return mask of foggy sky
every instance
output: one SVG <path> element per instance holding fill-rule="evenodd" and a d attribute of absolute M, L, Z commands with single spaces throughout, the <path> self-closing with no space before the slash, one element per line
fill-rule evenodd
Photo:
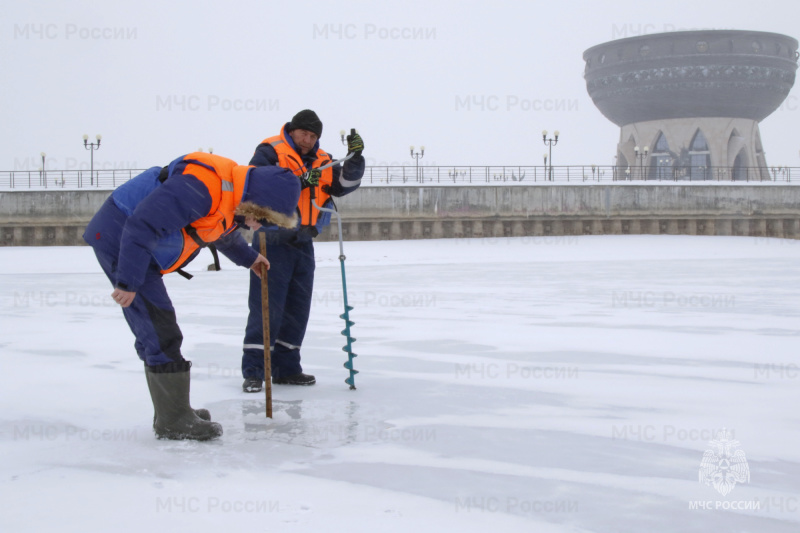
<path fill-rule="evenodd" d="M 540 131 L 560 129 L 560 142 L 553 149 L 553 164 L 612 164 L 620 130 L 598 112 L 585 90 L 583 53 L 589 47 L 615 39 L 665 31 L 697 29 L 742 29 L 775 32 L 799 38 L 800 4 L 794 2 L 723 0 L 651 3 L 639 1 L 481 2 L 406 1 L 400 2 L 339 1 L 155 2 L 69 2 L 50 0 L 6 3 L 0 23 L 0 63 L 4 77 L 0 101 L 3 119 L 0 170 L 36 170 L 45 151 L 48 169 L 88 168 L 90 153 L 82 147 L 82 134 L 103 136 L 101 148 L 95 155 L 95 168 L 142 168 L 166 164 L 175 157 L 202 148 L 247 164 L 257 143 L 273 134 L 301 108 L 314 108 L 324 123 L 322 147 L 339 158 L 345 151 L 339 140 L 339 130 L 356 127 L 364 138 L 368 165 L 412 164 L 409 145 L 427 147 L 421 165 L 540 165 L 545 151 Z M 800 142 L 794 134 L 800 111 L 797 86 L 782 107 L 760 124 L 768 165 L 800 166 Z"/>

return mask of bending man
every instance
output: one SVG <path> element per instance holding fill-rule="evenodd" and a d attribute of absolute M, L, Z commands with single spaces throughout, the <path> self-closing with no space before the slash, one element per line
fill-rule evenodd
<path fill-rule="evenodd" d="M 301 188 L 293 173 L 274 167 L 258 168 L 238 165 L 230 159 L 206 153 L 193 153 L 176 159 L 166 167 L 153 167 L 116 189 L 89 223 L 83 237 L 93 249 L 102 268 L 114 287 L 112 297 L 123 309 L 123 313 L 135 337 L 135 350 L 145 366 L 145 373 L 155 411 L 154 430 L 158 438 L 206 440 L 222 435 L 222 425 L 210 421 L 208 410 L 192 410 L 189 400 L 191 363 L 181 355 L 182 334 L 162 278 L 163 274 L 178 271 L 192 260 L 204 246 L 212 243 L 235 264 L 260 272 L 261 265 L 269 266 L 267 259 L 253 250 L 236 230 L 238 224 L 243 223 L 257 228 L 264 223 L 293 228 L 296 224 L 295 209 Z"/>

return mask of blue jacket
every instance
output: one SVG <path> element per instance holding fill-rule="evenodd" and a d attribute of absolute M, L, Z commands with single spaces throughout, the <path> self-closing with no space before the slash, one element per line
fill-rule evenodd
<path fill-rule="evenodd" d="M 121 186 L 112 193 L 111 199 L 117 212 L 101 209 L 87 228 L 85 238 L 90 245 L 104 248 L 110 252 L 118 251 L 118 259 L 116 287 L 135 292 L 144 280 L 147 269 L 154 263 L 161 268 L 160 259 L 174 253 L 174 237 L 180 234 L 181 229 L 209 214 L 213 202 L 208 189 L 202 181 L 190 174 L 183 174 L 184 166 L 180 165 L 181 157 L 172 162 L 169 167 L 169 178 L 162 183 L 158 178 L 163 168 L 154 166 Z M 217 249 L 237 265 L 247 267 L 254 263 L 258 255 L 238 232 L 234 231 L 235 227 L 214 242 Z"/>

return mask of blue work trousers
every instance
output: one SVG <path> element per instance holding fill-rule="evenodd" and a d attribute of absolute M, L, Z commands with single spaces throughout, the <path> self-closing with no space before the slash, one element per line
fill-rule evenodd
<path fill-rule="evenodd" d="M 130 306 L 121 310 L 135 338 L 134 347 L 139 357 L 148 366 L 153 367 L 161 365 L 176 364 L 182 365 L 185 361 L 181 354 L 182 334 L 176 320 L 175 310 L 167 293 L 159 266 L 152 260 L 147 268 L 144 283 L 137 289 L 135 298 Z M 92 247 L 101 267 L 113 286 L 117 283 L 116 274 L 121 234 L 127 217 L 109 198 L 89 223 L 83 236 L 85 241 Z"/>
<path fill-rule="evenodd" d="M 311 306 L 315 265 L 313 242 L 310 237 L 301 235 L 301 240 L 288 243 L 267 243 L 267 257 L 271 266 L 268 272 L 269 320 L 271 353 L 271 371 L 273 377 L 286 377 L 302 372 L 300 349 L 305 335 Z M 264 378 L 263 323 L 261 289 L 261 280 L 251 271 L 249 294 L 249 313 L 243 347 L 242 372 L 244 377 Z M 253 247 L 260 251 L 259 236 L 261 230 L 254 233 Z"/>

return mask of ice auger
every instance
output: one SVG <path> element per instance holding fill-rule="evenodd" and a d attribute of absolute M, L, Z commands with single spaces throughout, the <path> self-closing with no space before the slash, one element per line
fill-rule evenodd
<path fill-rule="evenodd" d="M 343 365 L 349 372 L 349 376 L 345 381 L 349 386 L 351 390 L 356 390 L 354 379 L 358 371 L 353 368 L 353 359 L 358 355 L 352 352 L 352 343 L 357 340 L 351 336 L 350 328 L 356 323 L 350 320 L 349 312 L 354 308 L 348 304 L 346 280 L 345 265 L 346 255 L 344 255 L 343 248 L 342 227 L 341 218 L 337 210 L 319 206 L 316 202 L 315 197 L 315 188 L 311 186 L 310 191 L 312 204 L 318 211 L 329 213 L 336 216 L 338 228 L 339 250 L 340 252 L 339 257 L 341 269 L 343 292 L 344 313 L 339 316 L 345 321 L 345 328 L 341 333 L 346 339 L 346 345 L 341 349 L 348 354 L 348 359 Z M 317 170 L 322 170 L 329 167 L 343 162 L 351 158 L 355 154 L 350 152 L 343 158 L 322 166 Z"/>

